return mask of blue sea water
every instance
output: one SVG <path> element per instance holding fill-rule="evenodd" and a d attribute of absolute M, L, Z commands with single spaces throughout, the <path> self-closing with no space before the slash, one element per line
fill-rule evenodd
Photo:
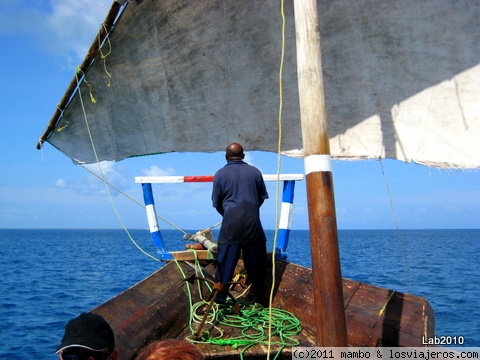
<path fill-rule="evenodd" d="M 80 313 L 91 309 L 138 282 L 163 265 L 142 254 L 123 230 L 26 230 L 0 229 L 0 359 L 56 359 L 55 350 L 61 339 L 66 322 Z M 437 336 L 464 336 L 466 347 L 480 346 L 480 292 L 478 259 L 480 252 L 480 230 L 339 230 L 339 238 L 343 277 L 414 294 L 427 298 L 435 311 Z M 311 267 L 308 231 L 291 231 L 289 246 L 289 260 Z M 155 256 L 155 250 L 147 230 L 134 230 L 130 234 L 139 247 Z M 169 230 L 162 233 L 170 249 L 181 249 L 185 243 L 180 232 Z M 274 231 L 267 231 L 270 247 Z"/>

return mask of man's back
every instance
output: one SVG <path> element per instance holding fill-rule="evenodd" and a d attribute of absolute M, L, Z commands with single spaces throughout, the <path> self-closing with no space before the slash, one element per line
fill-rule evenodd
<path fill-rule="evenodd" d="M 243 162 L 244 156 L 243 148 L 240 144 L 233 142 L 226 148 L 226 159 L 228 163 L 215 174 L 212 192 L 212 204 L 223 217 L 218 241 L 217 260 L 217 268 L 215 274 L 215 281 L 223 284 L 223 290 L 217 295 L 216 303 L 225 303 L 228 293 L 228 282 L 232 279 L 239 256 L 243 255 L 244 265 L 252 285 L 255 302 L 266 305 L 264 287 L 266 272 L 266 239 L 259 216 L 259 208 L 268 196 L 261 172 L 254 167 Z"/>
<path fill-rule="evenodd" d="M 223 215 L 223 221 L 219 239 L 219 243 L 235 243 L 265 241 L 265 237 L 259 215 L 259 208 L 268 197 L 261 172 L 256 168 L 247 164 L 241 160 L 232 160 L 215 174 L 212 196 L 213 205 L 219 213 Z"/>

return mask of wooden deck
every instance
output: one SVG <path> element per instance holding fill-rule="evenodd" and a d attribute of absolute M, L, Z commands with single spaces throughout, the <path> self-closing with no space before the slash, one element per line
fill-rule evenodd
<path fill-rule="evenodd" d="M 185 262 L 179 263 L 179 267 L 173 262 L 167 264 L 146 279 L 91 311 L 103 315 L 113 328 L 116 338 L 116 346 L 120 354 L 120 359 L 131 359 L 139 349 L 152 340 L 170 338 L 185 338 L 192 335 L 188 325 L 190 310 L 189 298 L 180 268 L 187 278 L 196 275 L 193 266 Z M 422 346 L 422 336 L 429 337 L 434 335 L 434 318 L 433 311 L 427 300 L 411 295 L 399 293 L 344 278 L 343 285 L 348 340 L 349 346 Z M 302 346 L 316 346 L 315 317 L 311 275 L 311 270 L 288 262 L 276 261 L 276 281 L 274 293 L 273 307 L 287 310 L 295 315 L 301 322 L 302 330 L 296 338 Z M 197 344 L 207 358 L 237 359 L 241 349 L 234 349 L 230 346 L 219 346 L 208 344 Z M 245 352 L 245 358 L 265 358 L 267 346 L 256 345 Z M 204 285 L 200 290 L 196 286 L 190 286 L 194 303 L 200 300 L 199 291 L 203 292 L 206 298 L 209 293 Z M 205 268 L 204 277 L 212 276 L 214 269 L 212 264 Z M 291 358 L 290 349 L 283 351 L 282 358 Z M 227 329 L 226 338 L 237 336 Z M 278 348 L 273 346 L 270 353 L 275 354 Z"/>

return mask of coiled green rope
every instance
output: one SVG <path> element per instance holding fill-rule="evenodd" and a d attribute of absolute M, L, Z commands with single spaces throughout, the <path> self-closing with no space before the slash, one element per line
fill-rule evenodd
<path fill-rule="evenodd" d="M 250 348 L 256 345 L 265 345 L 270 349 L 271 344 L 280 347 L 274 358 L 275 360 L 286 347 L 291 347 L 298 346 L 300 342 L 294 338 L 302 331 L 300 320 L 292 313 L 283 309 L 273 308 L 265 308 L 259 304 L 247 305 L 238 303 L 240 307 L 240 311 L 239 315 L 233 314 L 230 309 L 213 304 L 205 324 L 209 324 L 217 334 L 213 335 L 211 331 L 204 331 L 201 335 L 200 341 L 189 338 L 188 341 L 195 342 L 208 343 L 220 346 L 230 346 L 235 349 L 241 348 L 240 357 L 243 360 L 245 352 Z M 198 302 L 193 303 L 192 293 L 190 289 L 190 284 L 186 282 L 187 291 L 190 304 L 190 316 L 189 327 L 193 335 L 195 331 L 193 323 L 200 323 L 205 314 L 198 314 L 197 310 L 207 305 L 208 301 L 204 299 Z M 235 328 L 239 329 L 240 336 L 226 338 L 224 328 Z M 202 268 L 196 259 L 195 264 L 196 273 L 203 276 Z M 177 261 L 174 261 L 182 274 L 185 279 L 185 274 Z M 211 292 L 212 290 L 207 282 L 206 283 Z M 199 289 L 199 295 L 203 292 Z M 200 286 L 199 281 L 196 286 Z"/>
<path fill-rule="evenodd" d="M 210 331 L 205 331 L 202 335 L 201 340 L 196 342 L 208 343 L 220 346 L 230 346 L 235 349 L 242 348 L 240 358 L 242 359 L 246 350 L 258 344 L 280 346 L 275 357 L 276 359 L 284 348 L 296 346 L 300 343 L 295 339 L 295 335 L 299 334 L 302 330 L 299 319 L 294 316 L 291 312 L 276 308 L 265 308 L 258 304 L 248 306 L 241 305 L 240 314 L 236 315 L 225 309 L 221 309 L 216 305 L 213 306 L 208 318 L 208 323 L 212 325 L 220 333 L 214 336 Z M 237 328 L 242 335 L 235 337 L 225 338 L 222 329 L 227 327 Z M 203 301 L 192 305 L 192 315 L 195 321 L 204 315 L 196 315 L 196 309 L 206 304 Z M 271 339 L 269 340 L 268 333 L 271 318 Z"/>

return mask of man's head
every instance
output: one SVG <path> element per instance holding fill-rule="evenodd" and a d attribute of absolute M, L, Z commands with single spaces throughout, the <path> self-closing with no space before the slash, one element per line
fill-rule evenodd
<path fill-rule="evenodd" d="M 64 335 L 57 351 L 64 360 L 85 358 L 104 359 L 116 359 L 117 355 L 115 348 L 115 341 L 113 332 L 107 321 L 102 316 L 88 312 L 82 314 L 68 322 L 66 326 Z"/>
<path fill-rule="evenodd" d="M 227 161 L 236 160 L 242 160 L 244 157 L 244 153 L 243 146 L 238 143 L 234 142 L 230 144 L 229 144 L 226 149 L 226 157 Z"/>

